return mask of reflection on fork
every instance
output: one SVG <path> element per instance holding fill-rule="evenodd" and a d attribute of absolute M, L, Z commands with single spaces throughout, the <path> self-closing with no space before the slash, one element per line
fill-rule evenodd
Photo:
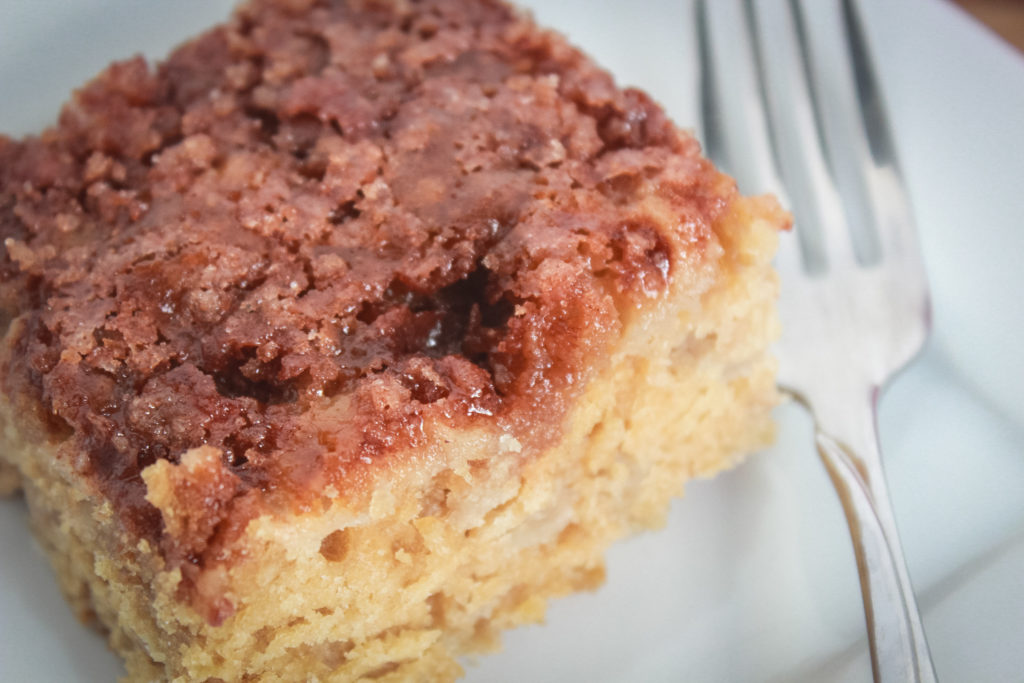
<path fill-rule="evenodd" d="M 777 263 L 782 281 L 780 312 L 784 331 L 780 349 L 780 384 L 815 415 L 817 449 L 836 487 L 848 520 L 858 563 L 875 681 L 936 681 L 887 492 L 876 428 L 877 398 L 888 380 L 918 353 L 931 328 L 928 289 L 913 221 L 867 47 L 862 20 L 852 0 L 834 0 L 833 25 L 838 40 L 822 47 L 809 33 L 806 9 L 798 1 L 694 0 L 701 57 L 702 138 L 709 156 L 735 176 L 744 192 L 775 192 L 795 213 L 796 237 L 783 238 Z"/>

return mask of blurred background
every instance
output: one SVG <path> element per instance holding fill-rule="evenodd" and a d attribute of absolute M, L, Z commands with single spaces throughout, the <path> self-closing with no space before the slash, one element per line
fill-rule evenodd
<path fill-rule="evenodd" d="M 967 10 L 1019 50 L 1024 52 L 1024 0 L 957 0 L 957 3 Z"/>

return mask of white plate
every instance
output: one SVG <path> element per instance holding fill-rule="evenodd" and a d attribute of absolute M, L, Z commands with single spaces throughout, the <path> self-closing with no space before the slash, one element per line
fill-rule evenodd
<path fill-rule="evenodd" d="M 881 424 L 892 495 L 940 677 L 946 680 L 1001 681 L 1018 679 L 1024 667 L 1024 393 L 1024 355 L 1017 350 L 1024 333 L 1024 272 L 1017 266 L 1024 251 L 1024 126 L 1024 60 L 948 4 L 935 0 L 863 0 L 923 241 L 934 291 L 936 330 L 924 356 L 896 382 L 883 404 Z M 842 514 L 810 444 L 809 421 L 797 408 L 779 410 L 780 436 L 778 446 L 723 477 L 693 485 L 673 509 L 668 528 L 625 541 L 610 552 L 607 584 L 595 594 L 570 597 L 552 604 L 547 624 L 507 633 L 504 652 L 468 664 L 469 681 L 869 680 L 857 576 Z M 183 39 L 226 15 L 230 2 L 208 0 L 0 0 L 0 131 L 22 134 L 51 121 L 66 93 L 115 58 L 141 51 L 156 58 Z M 100 638 L 77 624 L 55 588 L 51 572 L 26 530 L 26 514 L 21 501 L 0 502 L 0 681 L 98 681 L 114 679 L 123 669 Z M 563 30 L 626 83 L 647 88 L 683 124 L 696 120 L 694 49 L 687 41 L 690 5 L 684 0 L 538 2 L 535 10 L 541 22 Z"/>

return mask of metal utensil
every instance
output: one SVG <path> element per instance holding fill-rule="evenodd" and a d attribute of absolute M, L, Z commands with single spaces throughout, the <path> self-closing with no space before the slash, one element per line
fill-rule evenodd
<path fill-rule="evenodd" d="M 794 211 L 796 234 L 782 237 L 777 263 L 782 283 L 780 314 L 784 330 L 779 349 L 781 386 L 811 411 L 816 422 L 816 446 L 839 495 L 849 524 L 858 564 L 875 681 L 935 681 L 936 677 L 899 541 L 885 481 L 876 426 L 877 400 L 886 382 L 918 353 L 931 328 L 928 289 L 914 225 L 858 10 L 852 0 L 835 0 L 835 37 L 825 51 L 809 36 L 806 9 L 797 0 L 753 3 L 694 0 L 701 66 L 702 132 L 708 155 L 736 176 L 743 191 L 774 191 Z"/>

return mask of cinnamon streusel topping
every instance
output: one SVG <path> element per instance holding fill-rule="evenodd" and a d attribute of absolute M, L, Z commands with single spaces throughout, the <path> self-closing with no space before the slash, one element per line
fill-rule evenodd
<path fill-rule="evenodd" d="M 578 51 L 499 2 L 459 0 L 314 2 L 257 0 L 242 7 L 228 23 L 185 45 L 155 68 L 139 58 L 115 64 L 74 96 L 55 127 L 22 142 L 0 138 L 0 310 L 15 339 L 3 382 L 6 391 L 35 407 L 68 458 L 106 494 L 133 533 L 157 540 L 169 563 L 200 567 L 267 505 L 308 506 L 328 484 L 341 493 L 359 484 L 361 473 L 422 440 L 424 419 L 499 425 L 531 443 L 553 437 L 575 388 L 586 379 L 582 360 L 599 355 L 632 301 L 659 296 L 689 253 L 699 253 L 710 238 L 710 224 L 732 190 L 643 93 L 622 89 Z M 207 446 L 184 495 L 201 511 L 170 531 L 145 493 L 144 468 Z M 651 201 L 668 208 L 675 221 L 650 213 Z"/>

